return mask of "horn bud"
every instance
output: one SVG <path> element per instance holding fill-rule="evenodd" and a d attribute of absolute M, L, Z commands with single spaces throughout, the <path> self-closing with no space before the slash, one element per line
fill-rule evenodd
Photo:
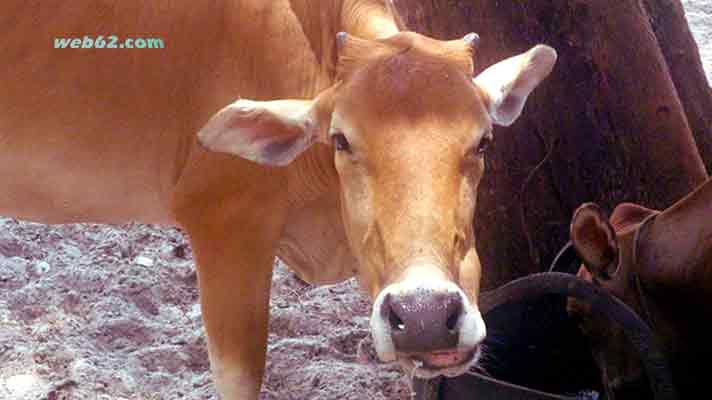
<path fill-rule="evenodd" d="M 336 34 L 336 40 L 337 48 L 339 49 L 343 48 L 344 45 L 347 41 L 349 37 L 349 34 L 343 31 L 341 31 Z"/>
<path fill-rule="evenodd" d="M 475 49 L 479 47 L 480 39 L 479 35 L 476 33 L 472 32 L 465 35 L 462 39 L 463 41 L 473 49 Z"/>

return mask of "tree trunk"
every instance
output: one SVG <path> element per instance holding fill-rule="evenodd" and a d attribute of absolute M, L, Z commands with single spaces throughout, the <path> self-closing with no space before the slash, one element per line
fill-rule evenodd
<path fill-rule="evenodd" d="M 701 155 L 706 165 L 708 172 L 712 172 L 712 90 L 709 85 L 701 62 L 698 48 L 687 23 L 682 3 L 678 0 L 645 0 L 644 4 L 649 16 L 653 30 L 665 59 L 672 79 L 674 83 L 683 106 L 691 129 Z"/>
<path fill-rule="evenodd" d="M 653 208 L 666 208 L 704 181 L 707 175 L 686 116 L 691 114 L 699 143 L 710 148 L 709 91 L 698 83 L 705 75 L 688 58 L 697 58 L 697 51 L 688 34 L 676 32 L 683 22 L 680 15 L 654 12 L 660 25 L 654 32 L 643 4 L 638 0 L 602 1 L 598 0 L 506 1 L 430 0 L 417 2 L 395 1 L 407 24 L 414 30 L 442 38 L 456 38 L 474 30 L 483 38 L 474 60 L 478 71 L 502 59 L 524 51 L 538 43 L 546 43 L 558 50 L 559 58 L 553 73 L 532 95 L 520 120 L 511 127 L 496 129 L 494 148 L 488 155 L 486 173 L 480 190 L 476 220 L 477 246 L 484 265 L 483 286 L 490 288 L 529 273 L 545 270 L 559 248 L 568 238 L 568 224 L 573 211 L 583 202 L 594 201 L 610 210 L 621 201 L 634 201 Z M 670 71 L 674 71 L 681 93 L 688 97 L 688 113 L 684 109 Z M 647 0 L 648 8 L 657 10 L 670 0 Z M 661 48 L 668 49 L 670 69 Z M 699 79 L 691 84 L 685 80 L 689 75 Z M 659 46 L 655 32 L 665 44 Z"/>

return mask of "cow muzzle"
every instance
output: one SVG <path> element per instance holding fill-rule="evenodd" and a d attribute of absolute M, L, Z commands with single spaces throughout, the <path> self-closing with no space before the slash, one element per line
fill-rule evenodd
<path fill-rule="evenodd" d="M 408 372 L 418 377 L 427 379 L 442 375 L 451 377 L 463 374 L 477 361 L 480 352 L 479 345 L 486 335 L 486 330 L 481 314 L 469 301 L 467 297 L 457 285 L 443 278 L 422 280 L 413 278 L 388 286 L 382 290 L 375 301 L 371 319 L 371 327 L 376 351 L 380 359 L 385 362 L 399 361 Z"/>

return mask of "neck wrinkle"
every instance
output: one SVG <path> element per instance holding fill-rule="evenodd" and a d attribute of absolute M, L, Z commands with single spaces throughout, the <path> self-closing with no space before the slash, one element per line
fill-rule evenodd
<path fill-rule="evenodd" d="M 290 206 L 295 207 L 303 206 L 308 203 L 317 200 L 326 196 L 338 196 L 339 179 L 333 163 L 333 155 L 330 147 L 323 145 L 317 144 L 292 163 L 294 164 L 289 170 L 289 179 L 288 190 Z"/>

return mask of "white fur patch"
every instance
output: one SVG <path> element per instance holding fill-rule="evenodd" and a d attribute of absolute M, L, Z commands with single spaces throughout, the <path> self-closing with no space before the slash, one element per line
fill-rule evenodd
<path fill-rule="evenodd" d="M 396 353 L 395 346 L 392 340 L 390 324 L 381 315 L 381 310 L 384 299 L 388 293 L 386 290 L 382 290 L 374 303 L 370 320 L 371 331 L 373 339 L 374 347 L 380 360 L 383 362 L 392 362 L 396 361 Z"/>

